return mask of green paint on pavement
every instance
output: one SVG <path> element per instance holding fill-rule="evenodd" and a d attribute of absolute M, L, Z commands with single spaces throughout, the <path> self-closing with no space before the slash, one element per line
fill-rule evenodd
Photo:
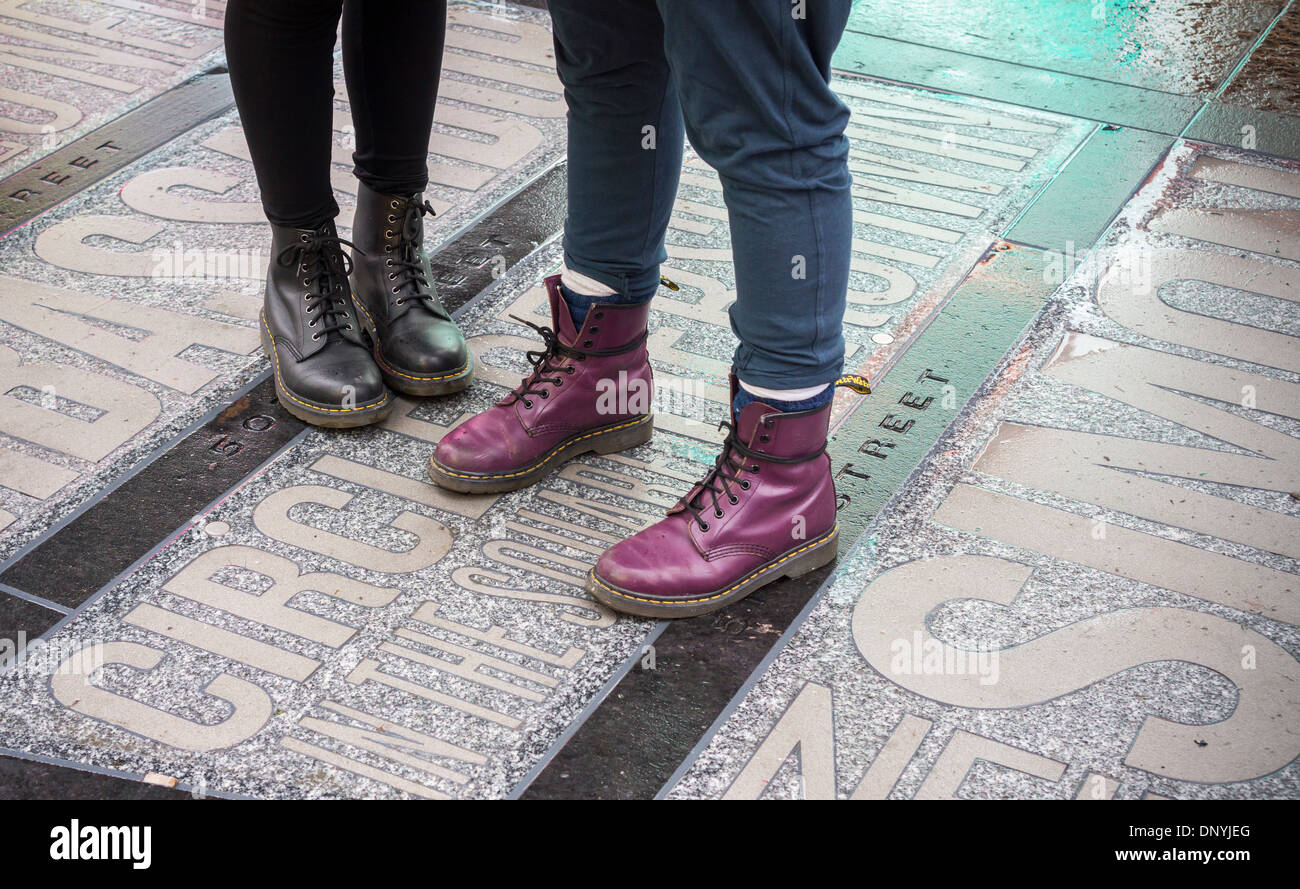
<path fill-rule="evenodd" d="M 1201 99 L 1075 75 L 1051 71 L 854 32 L 846 32 L 832 63 L 834 68 L 852 73 L 1025 106 L 1081 118 L 1177 136 L 1202 105 Z"/>
<path fill-rule="evenodd" d="M 1102 127 L 1095 131 L 1003 236 L 1009 241 L 1041 247 L 1070 256 L 1089 249 L 1105 230 L 1111 220 L 1173 143 L 1173 137 L 1135 129 Z"/>
<path fill-rule="evenodd" d="M 1285 3 L 1281 0 L 1159 0 L 1153 3 L 1118 0 L 932 0 L 922 3 L 901 3 L 896 0 L 863 0 L 856 5 L 848 27 L 850 31 L 993 60 L 1178 95 L 1207 97 L 1228 75 Z"/>
<path fill-rule="evenodd" d="M 1052 256 L 1034 248 L 1005 245 L 968 275 L 942 310 L 836 431 L 828 448 L 843 506 L 839 513 L 841 541 L 855 541 L 930 450 L 1011 347 L 1057 285 L 1047 272 Z"/>
<path fill-rule="evenodd" d="M 1249 149 L 1292 159 L 1300 159 L 1300 119 L 1272 112 L 1245 108 L 1225 103 L 1210 102 L 1188 127 L 1185 138 Z"/>

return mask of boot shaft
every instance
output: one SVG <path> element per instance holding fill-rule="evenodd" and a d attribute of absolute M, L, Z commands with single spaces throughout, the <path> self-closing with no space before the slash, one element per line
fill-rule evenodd
<path fill-rule="evenodd" d="M 353 252 L 351 278 L 353 294 L 375 322 L 383 326 L 397 322 L 413 312 L 418 317 L 407 320 L 424 325 L 430 317 L 450 325 L 451 317 L 437 299 L 430 282 L 428 266 L 423 251 L 423 216 L 431 211 L 420 194 L 407 197 L 376 192 L 363 183 L 359 187 L 353 234 L 357 250 Z"/>
<path fill-rule="evenodd" d="M 544 280 L 554 330 L 563 345 L 585 350 L 600 351 L 617 350 L 637 339 L 647 334 L 650 306 L 649 302 L 638 304 L 593 303 L 581 328 L 576 326 L 560 288 L 561 275 L 551 275 Z"/>
<path fill-rule="evenodd" d="M 286 340 L 301 359 L 323 350 L 329 343 L 341 340 L 360 346 L 360 329 L 351 300 L 347 269 L 348 265 L 333 220 L 328 220 L 314 229 L 272 225 L 272 248 L 268 269 L 264 308 L 276 336 Z M 337 320 L 339 329 L 325 334 L 320 324 L 328 319 Z"/>
<path fill-rule="evenodd" d="M 581 328 L 576 328 L 559 288 L 559 276 L 550 276 L 545 282 L 555 333 L 560 344 L 579 352 L 575 355 L 563 355 L 551 361 L 554 371 L 539 373 L 538 383 L 522 388 L 539 391 L 505 399 L 513 401 L 521 423 L 531 432 L 609 424 L 619 420 L 652 413 L 653 381 L 645 340 L 649 313 L 648 305 L 593 304 Z"/>
<path fill-rule="evenodd" d="M 738 440 L 761 455 L 784 459 L 797 458 L 811 455 L 823 449 L 827 439 L 831 404 L 816 409 L 794 412 L 783 412 L 757 401 L 746 406 L 733 420 Z"/>
<path fill-rule="evenodd" d="M 363 183 L 358 183 L 356 209 L 353 222 L 352 240 L 360 251 L 370 257 L 400 252 L 404 241 L 418 252 L 423 246 L 423 224 L 407 225 L 408 208 L 419 207 L 424 203 L 422 193 L 408 197 L 377 192 Z M 415 223 L 419 223 L 422 214 L 415 213 Z"/>
<path fill-rule="evenodd" d="M 669 512 L 688 524 L 685 530 L 705 557 L 738 546 L 757 546 L 766 551 L 781 552 L 806 535 L 819 535 L 829 530 L 835 523 L 836 497 L 829 459 L 825 452 L 831 405 L 807 411 L 783 412 L 761 402 L 753 402 L 732 417 L 733 437 L 745 450 L 730 448 L 723 457 L 723 474 L 733 476 L 728 480 L 711 473 Z M 703 526 L 692 517 L 696 510 L 704 521 Z M 737 382 L 732 378 L 733 395 Z"/>

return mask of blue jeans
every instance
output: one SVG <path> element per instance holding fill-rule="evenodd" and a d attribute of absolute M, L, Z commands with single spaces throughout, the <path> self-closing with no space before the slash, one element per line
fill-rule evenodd
<path fill-rule="evenodd" d="M 739 343 L 732 366 L 746 382 L 771 388 L 798 388 L 832 381 L 841 373 L 844 351 L 842 332 L 851 248 L 852 212 L 845 129 L 850 112 L 828 87 L 830 59 L 847 23 L 851 0 L 550 0 L 558 70 L 568 106 L 568 213 L 564 237 L 565 265 L 615 289 L 625 301 L 647 300 L 658 287 L 659 266 L 666 258 L 664 239 L 677 188 L 685 134 L 700 157 L 718 171 L 729 218 L 738 297 L 728 314 Z"/>

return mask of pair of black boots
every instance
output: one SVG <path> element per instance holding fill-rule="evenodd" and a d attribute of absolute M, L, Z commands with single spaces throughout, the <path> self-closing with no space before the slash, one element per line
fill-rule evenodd
<path fill-rule="evenodd" d="M 423 216 L 434 212 L 421 195 L 408 197 L 381 194 L 360 183 L 352 243 L 339 238 L 332 220 L 312 230 L 273 225 L 273 245 L 260 328 L 263 347 L 272 362 L 278 399 L 289 412 L 308 423 L 330 427 L 354 427 L 382 421 L 393 410 L 392 390 L 421 397 L 464 390 L 472 380 L 473 358 L 458 327 L 440 303 L 429 282 L 422 249 Z M 342 249 L 345 244 L 353 248 L 350 261 Z"/>

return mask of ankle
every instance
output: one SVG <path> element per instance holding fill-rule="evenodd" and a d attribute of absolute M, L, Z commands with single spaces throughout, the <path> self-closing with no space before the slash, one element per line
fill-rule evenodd
<path fill-rule="evenodd" d="M 793 412 L 818 409 L 830 403 L 834 396 L 834 385 L 828 384 L 798 389 L 779 390 L 753 386 L 740 382 L 732 404 L 733 413 L 739 414 L 747 405 L 757 401 L 782 412 Z"/>

